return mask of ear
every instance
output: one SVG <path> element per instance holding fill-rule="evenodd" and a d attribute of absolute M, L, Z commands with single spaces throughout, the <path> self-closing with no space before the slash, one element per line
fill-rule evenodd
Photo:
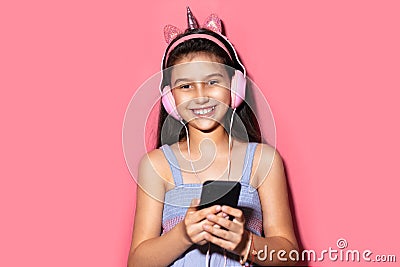
<path fill-rule="evenodd" d="M 164 28 L 164 37 L 167 44 L 168 44 L 177 36 L 183 32 L 178 28 L 172 25 L 166 25 Z"/>
<path fill-rule="evenodd" d="M 219 34 L 222 34 L 222 24 L 220 18 L 215 14 L 211 14 L 206 20 L 203 25 L 202 27 L 210 30 Z"/>

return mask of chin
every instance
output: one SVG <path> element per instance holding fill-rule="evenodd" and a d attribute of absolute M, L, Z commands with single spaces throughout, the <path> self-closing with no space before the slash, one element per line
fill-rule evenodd
<path fill-rule="evenodd" d="M 201 131 L 206 132 L 211 132 L 220 126 L 222 126 L 220 123 L 212 119 L 195 118 L 190 124 L 195 128 Z"/>

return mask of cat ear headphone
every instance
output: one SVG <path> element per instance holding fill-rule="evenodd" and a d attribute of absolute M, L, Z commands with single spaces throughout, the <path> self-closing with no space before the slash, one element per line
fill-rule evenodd
<path fill-rule="evenodd" d="M 179 39 L 173 40 L 183 31 L 172 25 L 167 25 L 164 29 L 164 36 L 166 41 L 169 45 L 164 54 L 161 67 L 164 71 L 170 53 L 175 47 L 184 42 L 191 39 L 200 38 L 207 39 L 215 43 L 219 46 L 224 49 L 235 64 L 239 65 L 243 72 L 236 69 L 234 75 L 232 76 L 230 88 L 231 92 L 231 108 L 235 110 L 242 103 L 245 98 L 246 84 L 246 71 L 242 63 L 241 63 L 233 46 L 226 37 L 221 34 L 222 30 L 222 26 L 221 21 L 215 14 L 211 14 L 203 25 L 202 27 L 217 33 L 220 38 L 218 38 L 208 33 L 196 33 L 185 35 Z M 163 78 L 160 84 L 161 100 L 164 107 L 168 114 L 177 120 L 182 121 L 181 117 L 177 111 L 176 105 L 170 85 L 163 85 Z M 193 16 L 188 6 L 187 8 L 188 30 L 199 29 L 196 19 Z"/>

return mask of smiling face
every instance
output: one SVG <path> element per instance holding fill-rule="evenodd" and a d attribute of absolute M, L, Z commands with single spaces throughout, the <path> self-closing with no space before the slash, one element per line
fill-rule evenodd
<path fill-rule="evenodd" d="M 227 111 L 231 101 L 230 86 L 231 79 L 228 73 L 226 66 L 219 63 L 216 57 L 203 53 L 197 53 L 195 54 L 189 54 L 176 63 L 171 72 L 171 81 L 172 93 L 176 102 L 177 110 L 183 119 L 189 123 L 189 125 L 203 131 L 208 131 L 219 126 Z"/>

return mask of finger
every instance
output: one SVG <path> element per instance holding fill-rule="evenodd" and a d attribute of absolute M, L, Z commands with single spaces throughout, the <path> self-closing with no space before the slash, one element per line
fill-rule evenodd
<path fill-rule="evenodd" d="M 228 231 L 220 228 L 215 227 L 211 227 L 208 225 L 203 225 L 203 230 L 213 235 L 228 241 L 234 242 L 238 240 L 240 241 L 237 234 L 236 236 L 232 231 Z M 216 223 L 215 225 L 217 225 Z"/>
<path fill-rule="evenodd" d="M 201 225 L 207 225 L 220 228 L 220 226 L 219 225 L 214 223 L 215 222 L 212 222 L 205 218 L 202 222 L 205 222 Z"/>
<path fill-rule="evenodd" d="M 228 215 L 224 212 L 220 211 L 222 212 L 217 213 L 218 216 L 223 217 L 229 217 L 229 215 Z"/>
<path fill-rule="evenodd" d="M 219 227 L 218 225 L 213 222 L 210 221 L 205 218 L 204 220 L 200 222 L 202 228 L 203 225 L 207 225 L 217 227 L 217 226 Z"/>
<path fill-rule="evenodd" d="M 192 243 L 200 244 L 201 242 L 205 240 L 204 238 L 204 234 L 206 234 L 206 233 L 203 228 L 203 225 L 207 223 L 209 224 L 213 224 L 212 223 L 205 219 L 204 220 L 196 223 L 190 223 L 189 221 L 185 221 L 186 225 L 186 233 L 188 237 Z"/>
<path fill-rule="evenodd" d="M 222 206 L 222 211 L 229 215 L 234 216 L 237 221 L 242 223 L 244 222 L 244 218 L 243 213 L 240 209 L 233 208 L 229 206 Z"/>
<path fill-rule="evenodd" d="M 226 218 L 220 217 L 213 214 L 209 214 L 208 216 L 207 214 L 207 220 L 211 221 L 211 222 L 219 225 L 229 230 L 230 231 L 237 232 L 239 235 L 241 231 L 240 230 L 244 227 L 241 227 L 239 222 L 234 222 Z"/>
<path fill-rule="evenodd" d="M 197 223 L 205 219 L 207 215 L 212 214 L 214 215 L 215 214 L 221 211 L 221 206 L 217 205 L 214 205 L 214 206 L 207 208 L 202 209 L 195 212 L 191 214 L 190 219 L 189 219 L 191 223 Z"/>
<path fill-rule="evenodd" d="M 225 219 L 229 219 L 229 215 L 224 212 L 221 212 L 223 218 L 224 217 Z"/>
<path fill-rule="evenodd" d="M 189 208 L 187 209 L 185 217 L 184 222 L 186 226 L 193 224 L 197 222 L 193 216 L 197 211 L 197 207 L 199 203 L 200 200 L 196 198 L 193 198 L 191 201 Z"/>
<path fill-rule="evenodd" d="M 220 238 L 213 235 L 209 233 L 207 233 L 204 237 L 207 241 L 217 245 L 221 247 L 230 251 L 233 251 L 236 247 L 236 245 L 231 242 Z"/>
<path fill-rule="evenodd" d="M 191 201 L 190 206 L 187 211 L 187 212 L 191 212 L 192 213 L 196 211 L 200 201 L 200 199 L 194 198 Z"/>
<path fill-rule="evenodd" d="M 230 217 L 225 213 L 223 212 L 220 212 L 216 214 L 217 216 L 222 217 L 227 219 L 228 218 Z M 220 228 L 220 227 L 219 225 L 214 223 L 207 220 L 208 221 L 208 225 L 213 225 L 215 227 Z"/>
<path fill-rule="evenodd" d="M 205 240 L 205 235 L 207 234 L 202 228 L 201 226 L 198 233 L 193 235 L 192 240 L 193 243 L 199 244 L 199 245 L 207 242 L 207 240 Z"/>
<path fill-rule="evenodd" d="M 228 219 L 226 218 L 230 218 L 228 217 L 230 216 L 225 213 L 221 211 L 222 212 L 217 213 L 217 217 L 218 216 Z"/>

